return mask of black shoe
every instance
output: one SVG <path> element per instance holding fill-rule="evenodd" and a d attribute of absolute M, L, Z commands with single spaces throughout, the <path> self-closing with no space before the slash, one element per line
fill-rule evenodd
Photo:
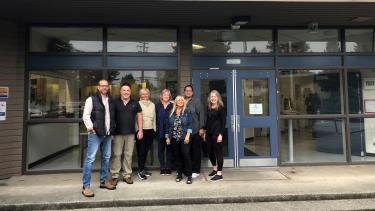
<path fill-rule="evenodd" d="M 166 175 L 165 172 L 166 170 L 165 169 L 161 169 L 160 174 L 160 175 L 164 175 L 162 176 Z"/>
<path fill-rule="evenodd" d="M 182 174 L 178 174 L 176 178 L 176 182 L 180 182 L 183 178 Z"/>
<path fill-rule="evenodd" d="M 146 180 L 147 178 L 147 177 L 144 173 L 144 171 L 140 171 L 142 172 L 138 172 L 138 177 L 142 180 Z"/>
<path fill-rule="evenodd" d="M 143 170 L 144 175 L 148 177 L 153 175 L 152 174 L 152 173 L 145 170 Z"/>
<path fill-rule="evenodd" d="M 188 176 L 186 183 L 187 184 L 192 184 L 192 177 L 190 176 Z"/>
<path fill-rule="evenodd" d="M 166 169 L 165 171 L 165 175 L 171 175 L 172 171 L 171 169 Z"/>
<path fill-rule="evenodd" d="M 214 181 L 219 181 L 223 180 L 223 176 L 222 175 L 218 175 L 216 174 L 215 176 L 211 178 L 211 181 L 216 182 Z"/>
<path fill-rule="evenodd" d="M 211 177 L 216 175 L 217 173 L 218 172 L 214 170 L 207 176 L 210 176 Z"/>

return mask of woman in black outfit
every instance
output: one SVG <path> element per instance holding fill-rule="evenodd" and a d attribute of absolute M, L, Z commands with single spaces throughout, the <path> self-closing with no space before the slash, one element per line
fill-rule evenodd
<path fill-rule="evenodd" d="M 223 139 L 224 133 L 226 129 L 225 127 L 226 123 L 226 112 L 221 96 L 219 92 L 215 90 L 210 92 L 208 99 L 207 117 L 206 126 L 206 130 L 205 139 L 207 147 L 207 153 L 208 151 L 209 158 L 213 167 L 213 171 L 208 175 L 212 177 L 210 181 L 218 181 L 223 180 L 222 172 L 223 164 Z"/>

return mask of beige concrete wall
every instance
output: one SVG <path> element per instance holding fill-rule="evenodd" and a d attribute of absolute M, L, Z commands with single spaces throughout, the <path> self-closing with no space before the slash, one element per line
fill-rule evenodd
<path fill-rule="evenodd" d="M 10 93 L 9 98 L 1 101 L 7 101 L 6 121 L 0 121 L 0 179 L 9 177 L 15 175 L 20 175 L 22 171 L 22 157 L 23 123 L 24 99 L 24 67 L 25 63 L 24 59 L 25 47 L 25 26 L 14 23 L 0 20 L 0 86 L 9 87 Z"/>

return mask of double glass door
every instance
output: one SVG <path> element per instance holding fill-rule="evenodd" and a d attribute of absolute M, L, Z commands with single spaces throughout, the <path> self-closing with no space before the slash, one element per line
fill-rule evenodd
<path fill-rule="evenodd" d="M 225 70 L 216 71 L 198 71 L 193 71 L 193 82 L 195 97 L 199 98 L 206 109 L 208 102 L 207 100 L 208 94 L 211 90 L 217 90 L 222 95 L 223 101 L 227 111 L 227 120 L 226 122 L 227 132 L 224 136 L 224 157 L 225 155 L 224 165 L 228 167 L 255 166 L 276 166 L 278 154 L 277 135 L 276 89 L 275 75 L 273 70 L 249 71 L 237 70 L 223 71 Z"/>

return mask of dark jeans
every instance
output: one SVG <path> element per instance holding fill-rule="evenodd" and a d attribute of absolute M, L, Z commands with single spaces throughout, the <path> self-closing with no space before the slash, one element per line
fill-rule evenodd
<path fill-rule="evenodd" d="M 214 135 L 207 134 L 206 137 L 207 152 L 212 165 L 215 166 L 217 165 L 217 169 L 218 171 L 222 171 L 223 165 L 223 151 L 222 142 L 218 143 L 217 142 L 217 137 L 218 136 Z"/>
<path fill-rule="evenodd" d="M 166 139 L 164 138 L 158 140 L 158 156 L 160 165 L 160 169 L 172 169 L 173 155 L 173 150 L 171 145 L 167 145 L 166 143 Z"/>
<path fill-rule="evenodd" d="M 195 173 L 200 173 L 201 166 L 201 162 L 202 140 L 198 133 L 193 135 L 192 135 L 190 143 L 191 147 L 191 152 L 192 168 L 192 172 Z"/>
<path fill-rule="evenodd" d="M 177 141 L 174 139 L 172 139 L 171 142 L 173 147 L 174 155 L 175 166 L 178 174 L 180 174 L 184 173 L 188 176 L 191 176 L 192 174 L 192 166 L 190 150 L 190 141 L 189 144 L 185 144 L 183 140 Z"/>
<path fill-rule="evenodd" d="M 139 171 L 143 171 L 145 168 L 145 164 L 147 159 L 147 155 L 152 145 L 152 143 L 154 136 L 155 133 L 153 129 L 144 129 L 143 132 L 143 138 L 140 140 L 137 139 L 136 142 L 137 153 L 138 159 L 138 167 Z"/>

